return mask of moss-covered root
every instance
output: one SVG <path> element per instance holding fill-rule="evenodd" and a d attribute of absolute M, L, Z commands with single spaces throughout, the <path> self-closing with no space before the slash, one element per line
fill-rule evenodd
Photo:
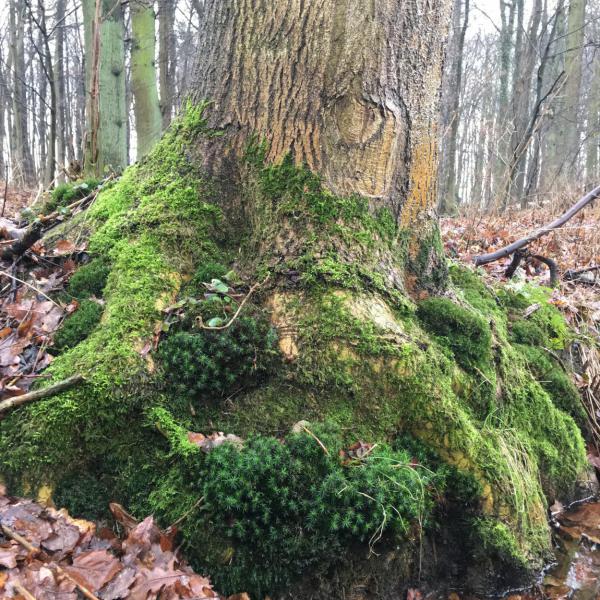
<path fill-rule="evenodd" d="M 442 496 L 456 499 L 455 486 L 470 488 L 468 530 L 490 556 L 531 569 L 540 563 L 550 546 L 545 507 L 557 497 L 569 496 L 586 461 L 583 439 L 563 395 L 565 383 L 545 384 L 540 340 L 555 349 L 568 342 L 568 328 L 542 292 L 534 289 L 488 289 L 472 271 L 451 267 L 452 286 L 444 297 L 428 299 L 417 306 L 408 298 L 412 253 L 389 211 L 374 211 L 365 198 L 339 198 L 323 189 L 317 177 L 287 160 L 279 165 L 264 165 L 259 152 L 248 159 L 249 174 L 239 193 L 248 227 L 235 240 L 237 265 L 249 282 L 270 279 L 231 327 L 210 333 L 196 326 L 192 309 L 173 325 L 157 353 L 148 351 L 163 331 L 164 308 L 178 301 L 201 312 L 217 306 L 226 320 L 243 295 L 222 282 L 231 266 L 224 223 L 223 207 L 187 152 L 197 135 L 206 135 L 201 109 L 191 107 L 145 161 L 126 171 L 120 181 L 101 193 L 85 217 L 85 227 L 93 231 L 88 248 L 98 261 L 72 280 L 71 289 L 88 298 L 103 293 L 104 307 L 99 325 L 80 327 L 48 371 L 58 379 L 79 371 L 87 377 L 86 386 L 16 412 L 0 423 L 0 472 L 17 484 L 58 483 L 58 498 L 73 498 L 91 514 L 108 497 L 120 500 L 141 516 L 152 512 L 167 525 L 191 512 L 203 496 L 207 511 L 188 521 L 183 532 L 190 557 L 234 593 L 243 575 L 261 595 L 284 586 L 304 568 L 313 568 L 321 555 L 312 551 L 339 546 L 341 555 L 355 541 L 373 545 L 383 532 L 405 548 L 428 526 L 423 509 Z M 249 440 L 241 451 L 231 445 L 207 456 L 188 440 L 187 431 L 234 433 Z M 336 428 L 335 440 L 325 430 L 281 444 L 294 424 L 303 420 Z M 448 270 L 431 256 L 423 256 L 431 289 L 439 288 Z M 541 305 L 533 318 L 538 329 L 515 326 L 527 305 Z M 409 439 L 437 458 L 421 457 L 401 440 Z M 452 485 L 441 486 L 443 468 L 455 474 Z M 214 292 L 187 305 L 186 294 L 203 295 L 208 286 Z M 338 453 L 369 449 L 371 459 Z M 215 545 L 206 548 L 207 528 L 217 532 Z M 172 378 L 162 376 L 164 368 L 171 367 Z"/>
<path fill-rule="evenodd" d="M 71 280 L 71 292 L 88 296 L 103 291 L 105 304 L 100 325 L 92 330 L 98 311 L 88 302 L 68 321 L 58 340 L 64 349 L 71 348 L 56 359 L 48 371 L 54 378 L 61 379 L 75 372 L 83 373 L 88 381 L 85 386 L 20 411 L 0 424 L 0 471 L 20 485 L 25 480 L 34 484 L 77 470 L 88 470 L 102 457 L 103 469 L 118 469 L 132 452 L 142 433 L 143 405 L 155 371 L 153 361 L 142 352 L 145 344 L 151 342 L 163 308 L 175 299 L 183 279 L 196 265 L 221 254 L 215 242 L 221 219 L 220 209 L 210 201 L 210 188 L 189 158 L 186 149 L 200 135 L 206 135 L 201 108 L 190 107 L 185 115 L 168 133 L 145 162 L 128 169 L 121 179 L 101 194 L 85 215 L 85 227 L 94 231 L 89 242 L 89 251 L 100 258 Z M 85 333 L 73 324 L 86 319 Z"/>

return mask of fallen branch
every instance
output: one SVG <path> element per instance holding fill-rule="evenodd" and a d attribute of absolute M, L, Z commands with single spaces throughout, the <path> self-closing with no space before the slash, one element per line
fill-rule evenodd
<path fill-rule="evenodd" d="M 476 256 L 474 260 L 476 266 L 481 266 L 505 258 L 534 241 L 561 227 L 580 211 L 595 200 L 600 197 L 600 185 L 583 197 L 560 217 L 549 224 L 544 226 L 525 237 L 505 247 L 494 252 L 482 255 Z"/>
<path fill-rule="evenodd" d="M 8 411 L 26 404 L 54 396 L 75 386 L 83 382 L 85 378 L 78 374 L 67 379 L 56 383 L 45 388 L 37 390 L 18 396 L 0 402 L 0 417 Z"/>
<path fill-rule="evenodd" d="M 576 280 L 580 276 L 591 272 L 600 271 L 600 265 L 593 266 L 578 270 L 570 270 L 566 271 L 564 275 L 564 279 L 569 280 Z"/>
<path fill-rule="evenodd" d="M 93 202 L 104 186 L 116 177 L 112 174 L 104 180 L 91 192 L 83 198 L 76 201 L 70 204 L 61 210 L 57 210 L 47 215 L 40 215 L 39 218 L 25 229 L 15 230 L 18 237 L 11 245 L 3 250 L 0 256 L 4 260 L 17 258 L 21 256 L 50 230 L 57 225 L 66 214 L 72 215 L 75 210 L 89 203 Z"/>
<path fill-rule="evenodd" d="M 43 224 L 39 221 L 35 221 L 31 226 L 26 229 L 22 238 L 15 241 L 8 247 L 4 249 L 0 255 L 2 259 L 6 260 L 20 257 L 21 256 L 42 237 L 44 230 Z"/>

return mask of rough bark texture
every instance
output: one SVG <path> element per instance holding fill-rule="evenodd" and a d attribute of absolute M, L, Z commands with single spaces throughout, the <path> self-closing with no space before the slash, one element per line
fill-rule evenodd
<path fill-rule="evenodd" d="M 139 159 L 146 155 L 158 140 L 160 136 L 162 127 L 162 120 L 158 95 L 155 62 L 155 17 L 153 4 L 152 0 L 135 0 L 130 3 L 133 37 L 131 59 L 131 81 L 135 104 L 135 115 L 137 139 L 137 155 Z"/>
<path fill-rule="evenodd" d="M 372 199 L 372 204 L 390 206 L 403 225 L 413 226 L 416 218 L 433 207 L 435 192 L 437 110 L 443 48 L 449 5 L 446 0 L 433 4 L 425 0 L 411 2 L 383 1 L 288 0 L 275 3 L 252 0 L 241 2 L 210 0 L 205 4 L 194 98 L 212 100 L 212 125 L 226 131 L 221 144 L 211 144 L 208 165 L 219 169 L 223 150 L 232 146 L 239 155 L 253 134 L 270 142 L 269 160 L 278 161 L 290 152 L 297 163 L 306 163 L 310 169 L 321 174 L 327 187 L 336 194 L 358 194 Z"/>

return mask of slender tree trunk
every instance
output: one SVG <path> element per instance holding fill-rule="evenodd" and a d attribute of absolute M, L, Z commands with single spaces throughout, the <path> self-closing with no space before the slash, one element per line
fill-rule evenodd
<path fill-rule="evenodd" d="M 427 214 L 435 207 L 436 185 L 437 107 L 448 2 L 420 0 L 411 2 L 355 0 L 288 1 L 266 5 L 256 0 L 240 3 L 229 0 L 206 0 L 203 14 L 194 98 L 212 100 L 210 124 L 224 132 L 219 142 L 212 140 L 206 150 L 205 161 L 209 171 L 227 175 L 253 136 L 269 141 L 268 161 L 280 161 L 289 153 L 297 164 L 304 164 L 321 175 L 324 184 L 335 194 L 358 194 L 370 198 L 374 207 L 389 206 L 402 226 L 417 232 L 428 222 Z"/>
<path fill-rule="evenodd" d="M 57 143 L 56 159 L 59 175 L 59 179 L 63 179 L 63 172 L 65 168 L 67 153 L 66 149 L 67 145 L 68 127 L 65 92 L 65 57 L 64 53 L 65 37 L 65 25 L 64 21 L 66 13 L 66 0 L 56 0 L 55 21 L 56 32 L 55 43 L 55 55 L 54 72 L 55 82 Z"/>
<path fill-rule="evenodd" d="M 167 128 L 171 121 L 174 107 L 175 89 L 176 51 L 176 40 L 174 31 L 175 13 L 177 6 L 177 2 L 173 0 L 159 0 L 159 73 L 160 105 L 163 129 Z"/>
<path fill-rule="evenodd" d="M 496 127 L 497 156 L 494 162 L 494 187 L 497 200 L 503 202 L 507 167 L 509 159 L 509 153 L 511 133 L 511 126 L 509 114 L 509 91 L 511 86 L 512 62 L 514 47 L 515 19 L 518 0 L 500 0 L 501 28 L 499 40 L 499 57 L 500 69 L 497 108 Z"/>
<path fill-rule="evenodd" d="M 112 0 L 84 0 L 82 4 L 84 17 L 86 58 L 86 90 L 87 104 L 86 115 L 85 165 L 86 171 L 101 174 L 108 170 L 121 171 L 127 164 L 127 119 L 125 85 L 124 19 L 121 4 Z"/>
<path fill-rule="evenodd" d="M 155 63 L 155 23 L 154 2 L 150 0 L 131 0 L 130 4 L 132 28 L 131 78 L 134 101 L 137 141 L 137 155 L 138 159 L 147 154 L 158 140 L 160 136 L 162 127 L 162 120 L 157 88 L 157 77 Z"/>
<path fill-rule="evenodd" d="M 599 168 L 600 123 L 600 62 L 597 57 L 592 64 L 592 76 L 588 98 L 587 109 L 587 122 L 586 163 L 586 179 L 588 187 L 597 186 L 600 177 Z"/>
<path fill-rule="evenodd" d="M 12 156 L 12 174 L 18 183 L 29 185 L 33 183 L 35 179 L 34 167 L 29 140 L 27 116 L 27 100 L 24 45 L 25 31 L 26 6 L 24 2 L 19 2 L 11 0 L 9 8 L 9 29 L 11 56 L 13 99 L 12 105 L 13 119 L 11 138 L 13 147 Z"/>
<path fill-rule="evenodd" d="M 448 97 L 446 101 L 448 105 L 446 123 L 448 128 L 444 155 L 442 160 L 446 167 L 446 171 L 443 175 L 445 179 L 440 200 L 440 212 L 445 213 L 450 213 L 454 211 L 457 203 L 457 195 L 456 152 L 460 120 L 460 104 L 462 88 L 464 44 L 469 22 L 470 0 L 455 0 L 453 11 L 453 27 L 454 31 L 451 46 L 450 68 L 448 70 L 448 80 L 445 86 Z"/>
<path fill-rule="evenodd" d="M 512 125 L 511 150 L 507 167 L 507 175 L 505 203 L 511 201 L 515 203 L 521 201 L 522 205 L 527 205 L 524 191 L 527 152 L 535 129 L 528 126 L 533 116 L 531 112 L 531 90 L 534 70 L 538 52 L 538 33 L 541 21 L 543 8 L 541 0 L 536 0 L 530 20 L 527 35 L 523 36 L 523 27 L 524 5 L 523 0 L 518 0 L 518 29 L 521 33 L 517 37 L 515 55 L 516 61 L 512 100 Z"/>
<path fill-rule="evenodd" d="M 580 95 L 582 79 L 582 66 L 585 26 L 585 18 L 586 0 L 571 0 L 569 4 L 567 38 L 567 52 L 565 58 L 566 83 L 565 88 L 565 108 L 563 122 L 564 131 L 563 142 L 563 151 L 566 151 L 566 156 L 569 161 L 576 161 L 580 148 L 580 133 L 581 129 L 580 112 Z"/>

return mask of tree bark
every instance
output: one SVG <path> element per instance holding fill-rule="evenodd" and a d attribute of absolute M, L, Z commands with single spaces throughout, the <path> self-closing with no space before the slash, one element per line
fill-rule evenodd
<path fill-rule="evenodd" d="M 86 116 L 85 171 L 99 175 L 109 170 L 120 172 L 127 164 L 127 115 L 125 93 L 125 58 L 124 41 L 125 35 L 123 14 L 121 3 L 110 0 L 84 0 L 82 4 L 84 17 L 86 66 L 86 91 L 87 103 Z"/>
<path fill-rule="evenodd" d="M 12 177 L 19 183 L 29 185 L 33 183 L 35 178 L 33 160 L 29 143 L 27 112 L 27 101 L 25 65 L 25 51 L 24 47 L 26 6 L 24 2 L 18 2 L 11 0 L 9 8 L 9 26 L 13 97 L 12 107 L 13 119 L 11 138 Z"/>
<path fill-rule="evenodd" d="M 448 129 L 443 158 L 444 166 L 442 196 L 440 200 L 440 212 L 445 213 L 451 213 L 455 210 L 458 198 L 456 164 L 456 152 L 460 120 L 460 103 L 462 88 L 463 60 L 465 39 L 469 21 L 470 5 L 470 0 L 455 0 L 453 12 L 453 35 L 450 56 L 450 66 L 444 87 L 447 98 L 448 107 L 444 121 L 444 129 Z M 464 17 L 462 15 L 464 6 Z"/>
<path fill-rule="evenodd" d="M 149 152 L 160 137 L 162 126 L 162 121 L 157 88 L 157 81 L 155 63 L 155 15 L 152 0 L 132 0 L 130 4 L 132 28 L 131 79 L 134 101 L 137 141 L 137 158 L 141 158 Z"/>
<path fill-rule="evenodd" d="M 175 95 L 176 49 L 176 40 L 174 31 L 175 13 L 177 3 L 172 0 L 159 0 L 159 73 L 160 105 L 163 130 L 169 126 L 173 114 Z"/>
<path fill-rule="evenodd" d="M 591 66 L 592 70 L 592 76 L 588 98 L 587 109 L 588 116 L 587 122 L 586 165 L 586 179 L 588 187 L 592 187 L 598 183 L 599 171 L 600 119 L 600 63 L 597 58 Z"/>
<path fill-rule="evenodd" d="M 433 4 L 425 0 L 400 3 L 394 0 L 314 1 L 291 0 L 269 4 L 256 0 L 239 3 L 232 0 L 206 0 L 202 19 L 194 98 L 212 100 L 210 124 L 225 133 L 218 143 L 212 139 L 204 157 L 209 170 L 223 171 L 229 157 L 242 155 L 251 135 L 269 141 L 268 160 L 279 161 L 289 153 L 298 165 L 302 163 L 321 175 L 324 184 L 337 195 L 358 194 L 370 199 L 373 206 L 389 206 L 403 227 L 417 229 L 435 206 L 437 153 L 437 113 L 443 49 L 449 5 L 446 0 Z"/>
<path fill-rule="evenodd" d="M 565 58 L 565 69 L 566 75 L 564 116 L 562 120 L 563 126 L 563 149 L 569 161 L 575 161 L 580 151 L 580 137 L 581 127 L 579 118 L 580 94 L 582 79 L 582 67 L 585 25 L 585 18 L 586 0 L 571 0 L 569 5 L 567 39 L 566 37 L 567 51 Z"/>
<path fill-rule="evenodd" d="M 66 0 L 57 0 L 56 4 L 55 21 L 56 32 L 55 47 L 54 77 L 55 81 L 56 111 L 56 127 L 57 131 L 56 150 L 56 161 L 58 168 L 59 176 L 59 181 L 64 179 L 63 173 L 66 165 L 67 145 L 67 140 L 69 125 L 67 114 L 65 80 L 65 26 L 64 21 L 66 13 Z"/>

